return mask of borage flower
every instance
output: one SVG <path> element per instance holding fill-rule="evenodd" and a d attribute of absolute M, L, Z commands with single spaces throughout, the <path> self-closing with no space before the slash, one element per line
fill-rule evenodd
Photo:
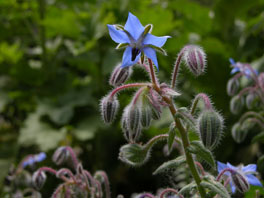
<path fill-rule="evenodd" d="M 230 185 L 231 187 L 232 193 L 234 193 L 236 189 L 240 191 L 239 187 L 243 188 L 243 181 L 240 181 L 244 179 L 244 185 L 250 184 L 255 186 L 259 186 L 262 187 L 262 184 L 254 174 L 257 174 L 256 170 L 257 168 L 258 167 L 254 164 L 250 164 L 246 166 L 242 165 L 241 165 L 237 167 L 234 166 L 229 163 L 225 164 L 220 162 L 217 162 L 218 170 L 219 175 L 223 175 L 221 174 L 227 175 L 230 181 Z"/>
<path fill-rule="evenodd" d="M 161 48 L 165 43 L 170 36 L 166 36 L 158 37 L 151 34 L 150 33 L 152 29 L 152 25 L 148 25 L 144 27 L 142 25 L 137 17 L 130 13 L 129 12 L 128 18 L 124 27 L 120 25 L 108 25 L 109 33 L 113 41 L 120 44 L 117 47 L 117 49 L 124 47 L 126 47 L 125 51 L 123 55 L 122 63 L 122 67 L 130 66 L 136 64 L 141 56 L 144 54 L 151 59 L 157 68 L 158 70 L 158 63 L 156 55 L 156 50 L 166 54 L 166 52 Z"/>
<path fill-rule="evenodd" d="M 41 153 L 33 155 L 30 155 L 25 158 L 25 160 L 23 160 L 22 165 L 23 168 L 27 167 L 25 166 L 30 166 L 36 163 L 36 162 L 40 162 L 46 159 L 46 153 L 42 152 Z"/>
<path fill-rule="evenodd" d="M 253 73 L 249 67 L 252 67 L 250 65 L 241 63 L 239 62 L 235 62 L 234 59 L 230 58 L 229 59 L 229 60 L 233 68 L 231 71 L 231 74 L 238 73 L 236 72 L 240 72 L 244 73 L 244 74 L 247 78 L 251 78 L 252 77 L 252 73 Z M 258 71 L 256 70 L 252 70 L 254 71 L 256 75 L 258 75 Z"/>

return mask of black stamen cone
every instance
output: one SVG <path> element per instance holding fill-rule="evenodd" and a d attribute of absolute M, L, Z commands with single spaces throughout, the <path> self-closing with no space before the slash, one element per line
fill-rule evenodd
<path fill-rule="evenodd" d="M 132 54 L 131 61 L 134 61 L 139 53 L 140 53 L 140 50 L 137 48 L 132 48 Z"/>

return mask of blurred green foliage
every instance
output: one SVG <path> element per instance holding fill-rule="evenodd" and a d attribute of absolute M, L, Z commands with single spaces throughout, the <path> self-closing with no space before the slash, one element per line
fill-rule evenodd
<path fill-rule="evenodd" d="M 27 154 L 44 151 L 50 154 L 60 145 L 71 145 L 77 149 L 81 158 L 92 172 L 98 169 L 104 169 L 109 174 L 112 185 L 113 194 L 121 193 L 127 196 L 133 192 L 152 191 L 169 183 L 151 175 L 151 173 L 164 159 L 161 145 L 154 149 L 152 160 L 145 166 L 136 170 L 132 170 L 120 163 L 117 159 L 119 147 L 124 143 L 118 121 L 113 126 L 106 126 L 101 122 L 98 104 L 101 97 L 106 94 L 109 89 L 107 82 L 112 69 L 121 60 L 122 52 L 114 49 L 115 45 L 109 37 L 106 25 L 115 23 L 124 24 L 129 11 L 136 15 L 144 25 L 151 23 L 154 25 L 153 34 L 158 36 L 167 35 L 172 35 L 164 47 L 168 53 L 167 57 L 158 54 L 160 69 L 159 75 L 163 81 L 169 82 L 173 63 L 178 52 L 185 44 L 192 43 L 201 45 L 207 53 L 208 66 L 206 75 L 195 79 L 186 69 L 182 69 L 178 84 L 178 88 L 182 94 L 176 102 L 180 105 L 190 105 L 190 101 L 197 92 L 205 92 L 211 95 L 216 106 L 226 118 L 225 138 L 222 144 L 215 153 L 218 160 L 224 162 L 229 161 L 233 164 L 244 163 L 256 163 L 257 153 L 256 146 L 246 142 L 241 145 L 235 144 L 230 136 L 230 127 L 236 119 L 229 112 L 229 98 L 226 94 L 226 83 L 230 74 L 228 58 L 231 57 L 242 62 L 254 62 L 256 68 L 263 71 L 264 21 L 264 0 L 258 0 L 118 0 L 0 0 L 0 144 L 0 182 L 4 178 L 11 163 L 18 163 L 21 158 Z M 163 120 L 155 123 L 143 136 L 142 141 L 154 134 L 167 132 L 170 118 L 164 113 Z M 134 80 L 146 77 L 139 71 L 134 71 Z M 43 193 L 47 196 L 52 192 L 53 188 L 50 184 Z M 122 106 L 129 100 L 128 96 L 121 96 Z M 138 181 L 146 185 L 136 187 Z"/>

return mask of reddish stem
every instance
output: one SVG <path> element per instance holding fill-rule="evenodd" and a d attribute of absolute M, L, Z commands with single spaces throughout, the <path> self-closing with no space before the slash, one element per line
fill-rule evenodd
<path fill-rule="evenodd" d="M 203 176 L 205 176 L 205 172 L 203 167 L 202 166 L 199 162 L 195 161 L 196 166 L 197 165 L 201 172 Z"/>
<path fill-rule="evenodd" d="M 115 94 L 124 89 L 138 87 L 142 87 L 152 85 L 149 83 L 130 83 L 132 84 L 128 84 L 120 86 L 116 88 L 110 93 L 110 97 L 113 97 Z"/>
<path fill-rule="evenodd" d="M 172 188 L 168 188 L 164 190 L 163 190 L 160 195 L 160 198 L 164 198 L 164 195 L 169 192 L 172 192 L 182 198 L 184 198 L 180 193 L 179 195 L 178 191 Z"/>
<path fill-rule="evenodd" d="M 69 152 L 71 156 L 74 166 L 75 169 L 77 169 L 79 163 L 75 153 L 71 147 L 67 146 L 66 147 L 66 148 Z"/>
<path fill-rule="evenodd" d="M 152 60 L 148 58 L 150 72 L 151 78 L 152 84 L 153 82 L 154 87 L 157 87 L 158 89 L 159 86 L 157 81 L 156 74 L 155 74 L 153 65 Z"/>
<path fill-rule="evenodd" d="M 231 174 L 235 172 L 234 170 L 230 168 L 227 168 L 222 171 L 220 173 L 217 177 L 216 180 L 217 181 L 219 182 L 221 178 L 225 172 L 230 172 Z"/>

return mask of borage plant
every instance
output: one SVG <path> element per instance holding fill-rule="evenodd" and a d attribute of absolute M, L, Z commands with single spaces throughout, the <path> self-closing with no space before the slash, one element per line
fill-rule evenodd
<path fill-rule="evenodd" d="M 198 94 L 193 100 L 190 108 L 184 107 L 176 107 L 174 100 L 181 95 L 176 89 L 177 77 L 181 63 L 185 63 L 188 69 L 196 76 L 203 74 L 206 66 L 206 57 L 205 53 L 201 47 L 194 45 L 187 45 L 180 52 L 175 63 L 172 74 L 171 84 L 161 83 L 156 74 L 154 66 L 158 69 L 158 63 L 156 55 L 156 51 L 166 54 L 162 47 L 170 36 L 158 37 L 151 34 L 152 25 L 143 26 L 134 14 L 129 13 L 127 21 L 124 27 L 120 25 L 108 25 L 109 32 L 112 39 L 119 44 L 117 48 L 126 47 L 125 51 L 123 55 L 122 65 L 118 66 L 114 69 L 109 82 L 115 88 L 101 100 L 101 111 L 104 122 L 108 124 L 112 122 L 115 118 L 119 108 L 118 93 L 123 90 L 133 88 L 137 89 L 131 101 L 125 108 L 122 115 L 121 124 L 124 136 L 128 143 L 120 148 L 119 159 L 125 163 L 134 166 L 140 166 L 147 162 L 150 156 L 150 150 L 155 143 L 161 140 L 167 140 L 169 151 L 171 151 L 173 143 L 178 144 L 184 154 L 173 160 L 163 163 L 154 173 L 154 175 L 161 174 L 168 169 L 172 168 L 176 169 L 183 166 L 187 166 L 191 173 L 193 180 L 192 182 L 180 189 L 169 188 L 160 192 L 158 196 L 163 197 L 172 193 L 179 197 L 230 197 L 229 191 L 234 192 L 234 188 L 243 193 L 249 189 L 249 184 L 256 185 L 250 181 L 248 175 L 238 168 L 228 168 L 219 169 L 219 176 L 215 175 L 216 169 L 215 161 L 212 151 L 219 143 L 223 134 L 223 129 L 224 125 L 222 116 L 215 110 L 209 97 L 203 93 Z M 138 142 L 143 129 L 147 129 L 151 124 L 151 121 L 159 119 L 164 108 L 168 108 L 171 114 L 172 122 L 168 133 L 157 135 L 144 144 Z M 125 84 L 135 66 L 143 67 L 149 75 L 151 81 L 143 83 L 138 82 Z M 144 193 L 139 197 L 155 197 L 149 193 Z M 202 109 L 197 107 L 200 100 L 204 104 Z M 189 138 L 192 134 L 196 134 L 196 139 Z M 250 176 L 256 174 L 255 170 L 250 172 Z M 204 165 L 210 170 L 205 173 Z M 232 177 L 224 177 L 226 174 Z"/>

